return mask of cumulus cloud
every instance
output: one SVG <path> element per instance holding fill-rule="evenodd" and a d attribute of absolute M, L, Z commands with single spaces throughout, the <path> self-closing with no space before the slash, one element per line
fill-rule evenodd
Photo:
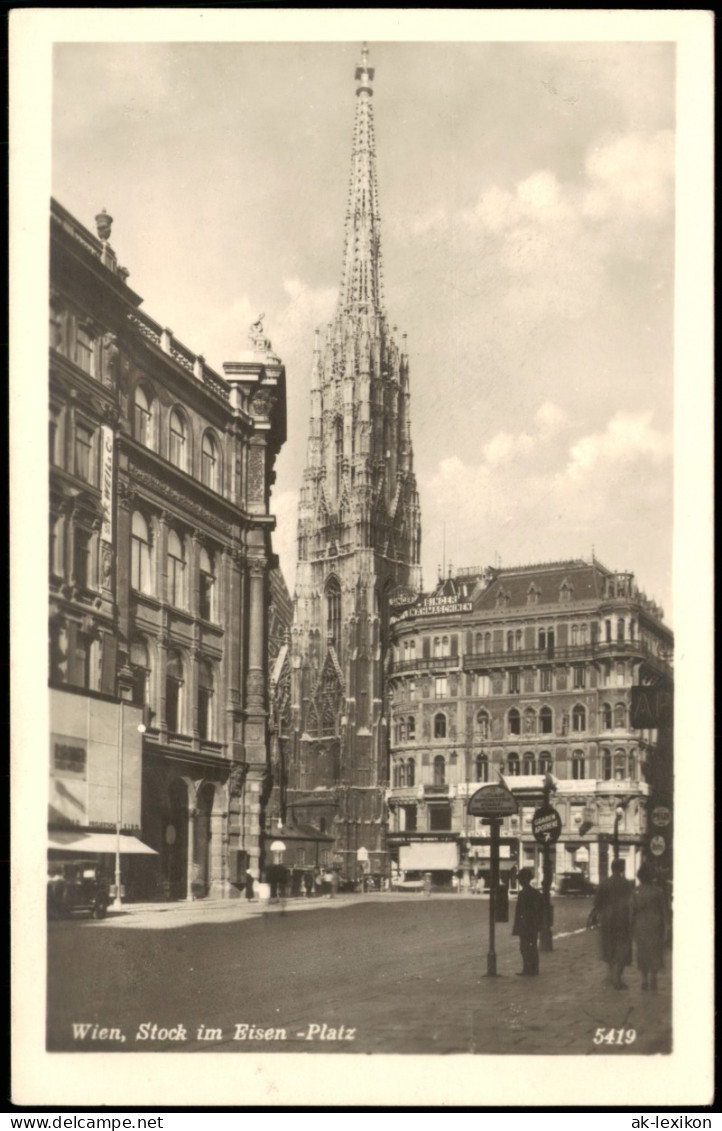
<path fill-rule="evenodd" d="M 579 480 L 595 471 L 600 464 L 614 468 L 641 458 L 647 458 L 653 463 L 658 463 L 672 454 L 671 438 L 652 427 L 653 412 L 651 411 L 636 413 L 617 412 L 609 421 L 604 432 L 583 436 L 570 448 L 569 461 L 563 474 L 572 480 Z"/>
<path fill-rule="evenodd" d="M 650 136 L 632 133 L 616 138 L 605 144 L 595 146 L 588 152 L 585 165 L 588 181 L 588 185 L 581 202 L 582 214 L 596 220 L 610 216 L 638 219 L 659 219 L 671 210 L 673 198 L 674 154 L 674 134 L 668 130 L 660 130 Z"/>

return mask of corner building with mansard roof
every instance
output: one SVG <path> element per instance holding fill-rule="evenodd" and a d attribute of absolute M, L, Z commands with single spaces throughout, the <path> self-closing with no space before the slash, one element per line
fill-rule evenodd
<path fill-rule="evenodd" d="M 97 218 L 97 237 L 55 201 L 51 213 L 50 376 L 50 575 L 49 580 L 51 740 L 49 839 L 52 852 L 61 856 L 99 854 L 112 871 L 116 826 L 121 826 L 123 874 L 127 898 L 190 898 L 237 894 L 247 868 L 260 865 L 263 810 L 270 788 L 268 732 L 268 666 L 284 632 L 285 586 L 274 574 L 269 503 L 276 456 L 285 438 L 285 371 L 257 321 L 245 351 L 219 374 L 143 310 L 110 244 L 111 220 L 103 211 Z"/>
<path fill-rule="evenodd" d="M 282 816 L 333 836 L 333 862 L 346 879 L 357 877 L 358 849 L 366 848 L 370 872 L 386 875 L 385 794 L 388 781 L 387 729 L 384 708 L 384 670 L 388 649 L 388 595 L 402 588 L 416 592 L 419 586 L 420 520 L 410 430 L 409 366 L 404 343 L 396 340 L 383 303 L 379 212 L 372 98 L 374 73 L 365 46 L 355 74 L 356 92 L 351 168 L 340 291 L 334 319 L 316 340 L 311 381 L 311 407 L 307 459 L 301 488 L 298 524 L 298 562 L 289 661 L 291 672 L 290 721 Z"/>
<path fill-rule="evenodd" d="M 647 806 L 658 734 L 631 728 L 631 686 L 671 682 L 672 632 L 663 624 L 662 611 L 639 590 L 632 573 L 612 572 L 597 561 L 572 560 L 513 568 L 461 571 L 440 581 L 435 591 L 391 619 L 392 651 L 389 673 L 391 775 L 388 840 L 394 876 L 413 884 L 423 872 L 431 872 L 438 886 L 451 886 L 453 876 L 466 888 L 489 878 L 489 828 L 467 813 L 468 798 L 484 783 L 504 778 L 519 802 L 519 815 L 505 818 L 501 832 L 501 867 L 514 888 L 517 869 L 530 865 L 541 881 L 542 851 L 532 835 L 531 818 L 540 802 L 546 773 L 558 781 L 552 800 L 564 823 L 553 861 L 558 884 L 563 873 L 580 873 L 593 885 L 606 877 L 615 850 L 624 859 L 628 878 L 634 877 L 650 833 Z"/>

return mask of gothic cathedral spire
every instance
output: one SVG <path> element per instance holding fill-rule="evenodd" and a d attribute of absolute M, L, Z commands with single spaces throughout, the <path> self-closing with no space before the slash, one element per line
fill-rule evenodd
<path fill-rule="evenodd" d="M 372 99 L 374 72 L 365 43 L 356 70 L 356 105 L 340 293 L 333 321 L 316 337 L 311 378 L 311 406 L 306 467 L 300 493 L 298 525 L 298 561 L 291 647 L 293 732 L 286 797 L 290 817 L 300 824 L 311 824 L 333 836 L 332 852 L 338 867 L 349 879 L 356 876 L 358 848 L 369 851 L 371 870 L 385 872 L 385 790 L 388 778 L 384 673 L 386 665 L 389 597 L 399 590 L 419 590 L 420 517 L 411 443 L 409 377 L 404 335 L 400 348 L 395 340 L 383 305 L 379 212 Z"/>

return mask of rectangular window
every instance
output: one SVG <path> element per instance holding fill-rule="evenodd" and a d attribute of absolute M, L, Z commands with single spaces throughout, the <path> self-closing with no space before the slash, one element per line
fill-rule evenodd
<path fill-rule="evenodd" d="M 202 571 L 200 573 L 199 596 L 199 614 L 202 619 L 210 621 L 213 619 L 213 603 L 214 581 L 213 576 Z"/>
<path fill-rule="evenodd" d="M 413 701 L 416 697 L 416 684 L 415 680 L 408 680 L 408 698 Z"/>
<path fill-rule="evenodd" d="M 211 720 L 212 716 L 211 713 L 212 691 L 206 688 L 200 687 L 198 693 L 198 729 L 200 738 L 204 740 L 212 740 Z"/>
<path fill-rule="evenodd" d="M 94 340 L 91 331 L 86 325 L 78 324 L 76 332 L 76 344 L 75 359 L 78 366 L 91 376 L 94 375 Z"/>
<path fill-rule="evenodd" d="M 93 431 L 82 424 L 77 424 L 75 434 L 75 475 L 89 483 L 94 483 L 95 479 L 93 463 Z"/>
<path fill-rule="evenodd" d="M 91 535 L 84 530 L 76 528 L 74 540 L 74 577 L 76 585 L 82 588 L 89 588 L 92 582 L 91 565 Z"/>
<path fill-rule="evenodd" d="M 406 806 L 402 808 L 405 815 L 405 820 L 404 825 L 405 831 L 417 831 L 417 810 L 416 806 Z"/>
<path fill-rule="evenodd" d="M 540 690 L 544 692 L 550 692 L 552 689 L 552 669 L 542 669 L 540 673 Z"/>
<path fill-rule="evenodd" d="M 452 826 L 451 823 L 451 807 L 448 805 L 431 805 L 429 808 L 429 827 L 430 831 L 450 831 Z"/>
<path fill-rule="evenodd" d="M 518 694 L 520 690 L 520 674 L 517 670 L 509 673 L 508 680 L 508 690 L 509 694 Z"/>
<path fill-rule="evenodd" d="M 435 677 L 435 694 L 437 699 L 448 697 L 448 682 L 447 677 Z"/>
<path fill-rule="evenodd" d="M 574 665 L 574 689 L 580 689 L 585 687 L 585 666 L 580 664 L 581 665 Z"/>
<path fill-rule="evenodd" d="M 53 765 L 54 773 L 60 776 L 85 777 L 86 773 L 86 751 L 83 747 L 57 742 L 54 745 L 54 752 Z"/>

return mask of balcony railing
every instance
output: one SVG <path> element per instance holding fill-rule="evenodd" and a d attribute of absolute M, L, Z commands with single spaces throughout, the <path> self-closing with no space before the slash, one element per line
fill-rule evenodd
<path fill-rule="evenodd" d="M 618 655 L 636 655 L 657 664 L 666 670 L 670 669 L 669 662 L 655 653 L 640 641 L 597 642 L 579 645 L 555 646 L 552 650 L 546 649 L 520 650 L 501 650 L 482 652 L 466 652 L 462 658 L 465 670 L 472 670 L 481 667 L 508 667 L 514 665 L 541 665 L 575 661 L 588 661 L 600 658 L 612 658 Z"/>
<path fill-rule="evenodd" d="M 458 670 L 461 665 L 461 657 L 458 655 L 454 656 L 449 656 L 414 659 L 394 662 L 392 666 L 392 672 L 395 673 L 415 670 L 422 671 L 427 671 L 437 669 L 441 671 L 454 670 Z"/>

